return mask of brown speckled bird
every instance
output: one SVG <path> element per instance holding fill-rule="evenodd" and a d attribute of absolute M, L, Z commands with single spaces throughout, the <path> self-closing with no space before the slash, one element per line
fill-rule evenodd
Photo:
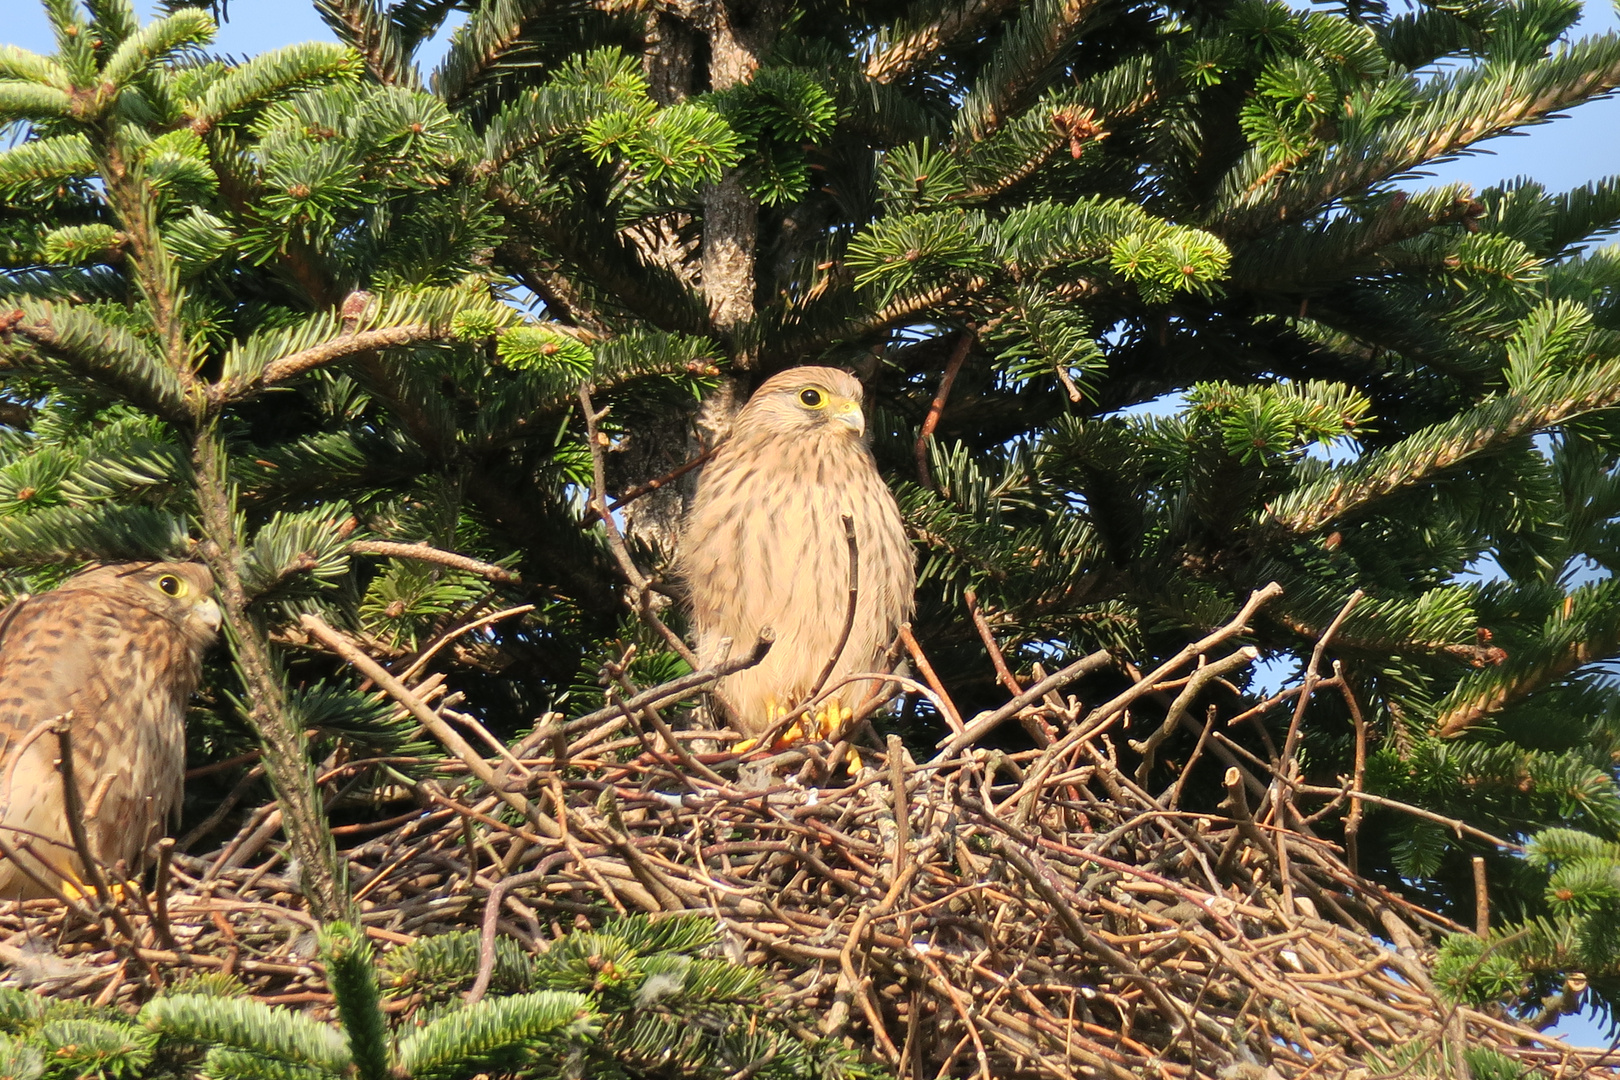
<path fill-rule="evenodd" d="M 861 384 L 850 374 L 824 367 L 798 367 L 768 378 L 737 415 L 731 433 L 704 469 L 684 531 L 678 563 L 690 593 L 699 660 L 706 665 L 717 659 L 721 640 L 731 638 L 737 654 L 751 648 L 763 627 L 774 629 L 776 643 L 762 663 L 719 680 L 710 697 L 723 717 L 745 735 L 760 736 L 809 696 L 838 643 L 847 614 L 849 555 L 842 517 L 852 517 L 858 550 L 858 599 L 852 630 L 826 685 L 831 688 L 851 673 L 873 670 L 914 606 L 914 559 L 895 500 L 880 475 L 866 441 Z M 862 680 L 839 687 L 828 699 L 838 710 L 822 707 L 810 728 L 832 729 L 877 688 L 872 681 Z"/>
<path fill-rule="evenodd" d="M 0 614 L 0 830 L 14 847 L 26 843 L 33 856 L 21 854 L 35 872 L 50 881 L 82 882 L 83 869 L 68 832 L 53 720 L 70 712 L 76 779 L 90 843 L 99 861 L 109 867 L 122 859 L 132 874 L 142 866 L 147 848 L 162 836 L 181 796 L 185 755 L 184 716 L 199 678 L 203 654 L 216 637 L 221 620 L 209 571 L 196 563 L 111 563 L 75 575 L 50 592 L 18 600 Z M 8 860 L 0 859 L 0 900 L 42 896 L 39 887 Z"/>

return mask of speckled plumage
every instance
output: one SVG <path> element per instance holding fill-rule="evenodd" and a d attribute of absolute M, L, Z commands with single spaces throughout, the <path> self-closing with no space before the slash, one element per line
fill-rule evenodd
<path fill-rule="evenodd" d="M 122 563 L 105 565 L 74 575 L 53 591 L 14 602 L 0 617 L 0 828 L 13 846 L 26 842 L 41 859 L 30 865 L 48 880 L 79 880 L 83 869 L 68 834 L 52 719 L 70 711 L 77 787 L 84 806 L 88 837 L 100 861 L 109 867 L 122 859 L 133 873 L 142 865 L 147 848 L 161 836 L 180 799 L 185 761 L 184 719 L 188 701 L 199 679 L 203 654 L 216 637 L 221 615 L 211 596 L 213 581 L 206 567 L 182 563 Z M 40 889 L 9 861 L 0 858 L 0 900 L 41 896 Z"/>
<path fill-rule="evenodd" d="M 852 630 L 827 685 L 833 686 L 850 673 L 873 670 L 914 607 L 914 559 L 895 500 L 880 475 L 864 437 L 861 384 L 848 373 L 823 367 L 798 367 L 767 379 L 737 415 L 730 435 L 704 469 L 683 534 L 679 565 L 689 590 L 700 662 L 712 663 L 726 637 L 738 652 L 750 649 L 762 627 L 773 628 L 777 642 L 761 664 L 721 679 L 710 696 L 728 722 L 744 734 L 758 735 L 770 727 L 769 708 L 792 708 L 805 700 L 838 643 L 848 607 L 848 548 L 841 516 L 852 516 L 858 549 L 859 594 Z M 833 699 L 854 709 L 876 689 L 869 680 L 838 688 Z M 827 396 L 822 407 L 808 408 L 800 397 L 809 389 Z"/>

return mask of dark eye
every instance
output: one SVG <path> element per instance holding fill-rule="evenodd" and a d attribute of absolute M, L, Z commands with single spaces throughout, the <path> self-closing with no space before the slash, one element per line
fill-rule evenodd
<path fill-rule="evenodd" d="M 157 580 L 158 589 L 170 597 L 179 597 L 185 590 L 185 583 L 175 575 L 165 574 Z"/>
<path fill-rule="evenodd" d="M 814 388 L 806 388 L 800 392 L 799 399 L 805 407 L 814 409 L 823 407 L 826 401 L 825 396 L 822 392 Z"/>

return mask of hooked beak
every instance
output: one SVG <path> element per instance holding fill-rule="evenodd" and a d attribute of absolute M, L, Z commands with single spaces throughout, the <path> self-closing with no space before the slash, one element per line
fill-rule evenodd
<path fill-rule="evenodd" d="M 222 623 L 222 613 L 217 603 L 211 598 L 207 598 L 194 609 L 194 615 L 212 631 L 218 631 Z"/>
<path fill-rule="evenodd" d="M 864 435 L 865 422 L 860 403 L 856 401 L 847 401 L 840 405 L 834 415 L 834 419 L 848 425 L 853 428 L 857 435 Z"/>

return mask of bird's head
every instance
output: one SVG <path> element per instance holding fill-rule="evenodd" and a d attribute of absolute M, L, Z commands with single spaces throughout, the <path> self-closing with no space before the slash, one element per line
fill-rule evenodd
<path fill-rule="evenodd" d="M 74 575 L 64 586 L 87 587 L 114 592 L 174 623 L 197 648 L 213 643 L 222 622 L 222 613 L 213 596 L 214 580 L 209 570 L 201 564 L 178 562 L 127 562 L 101 565 Z"/>
<path fill-rule="evenodd" d="M 865 421 L 862 409 L 863 390 L 858 380 L 848 373 L 833 368 L 805 366 L 788 369 L 773 376 L 759 387 L 737 418 L 736 431 L 779 435 L 809 435 L 817 433 L 843 436 L 858 440 L 865 434 Z"/>

